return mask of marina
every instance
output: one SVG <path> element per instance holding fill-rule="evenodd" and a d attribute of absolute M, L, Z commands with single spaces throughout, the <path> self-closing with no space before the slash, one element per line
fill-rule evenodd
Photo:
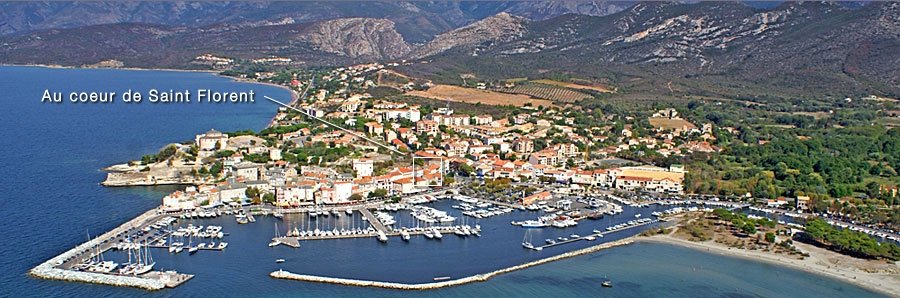
<path fill-rule="evenodd" d="M 508 223 L 536 219 L 541 211 L 519 210 L 480 219 L 462 215 L 451 206 L 460 202 L 448 199 L 424 204 L 483 227 L 484 237 L 458 237 L 445 232 L 441 241 L 414 236 L 407 241 L 392 238 L 387 246 L 369 237 L 304 242 L 299 250 L 282 245 L 271 248 L 266 246 L 274 234 L 274 222 L 282 229 L 307 225 L 306 207 L 281 209 L 282 218 L 253 213 L 257 223 L 238 224 L 233 215 L 193 218 L 194 225 L 218 225 L 228 232 L 226 250 L 171 253 L 162 248 L 151 248 L 155 269 L 140 276 L 109 274 L 64 269 L 58 265 L 72 258 L 90 261 L 98 244 L 113 238 L 114 234 L 134 228 L 131 220 L 148 212 L 155 218 L 160 197 L 184 187 L 155 185 L 166 183 L 165 177 L 149 183 L 147 187 L 105 188 L 97 185 L 105 174 L 95 170 L 158 149 L 162 144 L 194 135 L 198 127 L 234 131 L 250 128 L 259 129 L 272 118 L 270 105 L 256 104 L 238 108 L 199 106 L 189 109 L 168 105 L 129 109 L 127 119 L 117 113 L 103 114 L 83 106 L 73 110 L 38 108 L 29 100 L 38 89 L 6 90 L 13 110 L 24 111 L 11 117 L 27 134 L 47 136 L 32 143 L 11 142 L 7 165 L 17 170 L 16 177 L 42 177 L 33 181 L 12 180 L 11 198 L 27 198 L 41 193 L 41 204 L 29 199 L 7 200 L 7 218 L 9 227 L 35 227 L 24 234 L 20 229 L 4 230 L 4 238 L 13 243 L 22 243 L 2 252 L 4 263 L 4 288 L 27 289 L 29 295 L 48 297 L 69 296 L 296 296 L 326 294 L 337 297 L 398 297 L 409 293 L 373 288 L 348 287 L 323 283 L 297 283 L 271 280 L 270 273 L 281 269 L 292 274 L 407 284 L 418 284 L 452 280 L 508 268 L 572 250 L 629 237 L 646 228 L 638 228 L 610 234 L 593 242 L 579 241 L 538 251 L 521 249 L 523 229 Z M 851 284 L 800 271 L 669 246 L 637 243 L 499 276 L 485 282 L 416 293 L 425 297 L 467 296 L 474 297 L 495 295 L 497 291 L 540 293 L 562 297 L 593 295 L 689 296 L 679 289 L 700 287 L 710 290 L 709 295 L 734 295 L 733 289 L 756 296 L 824 297 L 839 292 L 852 297 L 877 296 Z M 183 88 L 243 84 L 204 73 L 4 67 L 4 81 L 17 86 L 28 86 L 27 82 L 38 80 L 53 82 L 63 89 L 146 88 L 184 84 Z M 537 229 L 533 238 L 539 241 L 585 234 L 634 219 L 634 213 L 649 214 L 677 206 L 703 206 L 669 199 L 664 206 L 636 207 L 625 205 L 622 213 L 596 221 L 584 220 L 574 227 Z M 104 261 L 127 263 L 127 250 L 104 249 Z M 105 127 L 118 127 L 122 130 L 96 129 L 84 138 L 84 117 L 90 117 Z M 271 97 L 284 98 L 290 95 L 285 90 L 252 84 L 261 94 L 268 89 Z M 393 215 L 405 227 L 417 226 L 406 210 Z M 345 214 L 338 221 L 333 214 L 321 222 L 363 223 Z M 600 289 L 600 281 L 607 275 L 614 280 L 615 289 Z M 33 115 L 46 115 L 47 125 L 31 126 Z M 683 268 L 702 266 L 699 274 L 683 274 Z M 71 149 L 60 155 L 59 142 L 66 142 Z M 565 283 L 521 282 L 565 279 Z M 155 129 L 160 122 L 169 123 L 170 130 Z M 21 137 L 16 131 L 9 130 L 9 140 Z M 745 269 L 737 279 L 732 270 L 737 267 Z M 91 283 L 105 286 L 75 284 L 56 280 Z M 33 164 L 37 160 L 50 162 L 50 166 Z M 347 206 L 321 207 L 345 211 Z M 102 144 L 103 154 L 98 155 L 98 144 Z M 181 278 L 168 274 L 174 269 Z M 86 229 L 92 235 L 85 241 Z M 261 286 L 246 287 L 247 282 Z M 66 181 L 63 188 L 57 181 Z"/>
<path fill-rule="evenodd" d="M 258 206 L 253 208 L 224 206 L 191 212 L 166 213 L 159 209 L 152 210 L 107 233 L 90 240 L 80 250 L 59 256 L 31 271 L 33 275 L 44 278 L 72 280 L 74 276 L 92 276 L 77 278 L 83 281 L 156 290 L 181 285 L 195 276 L 170 270 L 150 270 L 157 260 L 181 255 L 190 256 L 202 251 L 220 252 L 225 250 L 232 234 L 223 231 L 245 226 L 265 227 L 269 223 L 275 236 L 269 239 L 269 248 L 284 246 L 296 249 L 302 254 L 311 241 L 346 241 L 365 238 L 375 238 L 375 243 L 388 244 L 393 237 L 398 242 L 414 244 L 416 237 L 439 245 L 469 238 L 477 239 L 482 237 L 483 224 L 506 229 L 521 229 L 517 226 L 503 225 L 503 219 L 486 218 L 480 219 L 467 216 L 452 206 L 458 200 L 450 200 L 451 196 L 444 196 L 444 200 L 434 199 L 410 203 L 349 206 L 329 209 L 319 208 L 305 208 L 295 211 Z M 599 233 L 584 233 L 585 237 L 571 239 L 532 247 L 535 252 L 584 240 L 601 239 L 613 231 Z M 537 212 L 521 208 L 512 209 L 491 217 L 528 217 Z M 629 226 L 621 231 L 657 223 L 653 221 Z M 286 264 L 286 258 L 276 258 L 279 264 Z M 588 216 L 580 216 L 577 221 L 589 220 Z M 230 219 L 248 218 L 246 223 Z M 456 278 L 442 281 L 454 283 Z M 125 265 L 141 269 L 126 269 Z M 482 206 L 489 206 L 483 202 L 476 202 Z M 95 266 L 103 272 L 94 272 Z M 131 258 L 143 260 L 135 263 Z M 494 238 L 493 234 L 483 237 Z M 111 266 L 108 270 L 103 264 Z"/>

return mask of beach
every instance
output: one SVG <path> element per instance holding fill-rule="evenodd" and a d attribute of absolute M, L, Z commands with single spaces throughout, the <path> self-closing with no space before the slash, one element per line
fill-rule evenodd
<path fill-rule="evenodd" d="M 795 246 L 802 251 L 809 253 L 809 256 L 801 260 L 792 256 L 761 251 L 732 248 L 712 241 L 697 242 L 676 238 L 669 235 L 657 235 L 647 237 L 635 236 L 635 241 L 665 243 L 695 249 L 715 254 L 749 259 L 792 268 L 833 278 L 865 288 L 892 296 L 900 296 L 900 266 L 881 261 L 859 259 L 807 244 L 794 242 Z"/>

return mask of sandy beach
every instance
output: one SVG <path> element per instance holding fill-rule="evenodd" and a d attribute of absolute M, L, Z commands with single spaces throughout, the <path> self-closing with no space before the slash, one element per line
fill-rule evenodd
<path fill-rule="evenodd" d="M 657 236 L 644 237 L 640 236 L 634 237 L 635 241 L 644 242 L 651 242 L 671 244 L 717 254 L 767 262 L 833 278 L 894 297 L 900 297 L 900 265 L 888 263 L 884 261 L 864 260 L 841 254 L 811 245 L 794 242 L 795 247 L 811 255 L 801 260 L 793 256 L 762 251 L 732 248 L 712 241 L 697 242 L 676 238 L 669 235 L 655 235 Z"/>

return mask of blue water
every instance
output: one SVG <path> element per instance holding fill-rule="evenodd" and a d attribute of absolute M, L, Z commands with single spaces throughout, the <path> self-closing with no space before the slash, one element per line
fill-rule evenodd
<path fill-rule="evenodd" d="M 197 224 L 219 224 L 230 234 L 226 239 L 231 245 L 223 252 L 202 251 L 192 256 L 187 254 L 171 255 L 161 250 L 153 251 L 158 267 L 196 274 L 195 278 L 178 288 L 154 292 L 125 288 L 32 279 L 24 274 L 28 269 L 85 240 L 85 233 L 100 234 L 158 204 L 161 197 L 176 187 L 105 188 L 98 185 L 105 175 L 97 169 L 154 152 L 169 142 L 191 139 L 195 134 L 213 128 L 225 131 L 262 128 L 277 107 L 264 101 L 248 105 L 105 105 L 41 104 L 39 98 L 45 87 L 60 90 L 188 89 L 205 88 L 240 91 L 253 88 L 258 94 L 287 99 L 288 91 L 268 86 L 240 83 L 205 73 L 105 70 L 69 70 L 2 66 L 0 70 L 0 99 L 3 103 L 0 155 L 0 194 L 0 217 L 3 223 L 0 234 L 4 247 L 0 252 L 0 295 L 35 296 L 288 296 L 401 296 L 410 292 L 306 283 L 270 279 L 267 273 L 280 268 L 299 273 L 403 282 L 428 282 L 439 276 L 461 277 L 481 273 L 595 244 L 584 241 L 536 252 L 522 249 L 523 229 L 509 225 L 510 220 L 534 219 L 538 214 L 519 211 L 478 222 L 484 227 L 482 238 L 462 238 L 446 234 L 441 242 L 418 237 L 407 243 L 395 238 L 384 245 L 371 238 L 328 241 L 305 241 L 300 249 L 265 247 L 278 222 L 282 233 L 289 226 L 364 225 L 355 217 L 329 218 L 307 223 L 305 216 L 288 216 L 283 220 L 260 216 L 256 224 L 238 225 L 228 217 L 193 222 Z M 878 296 L 870 291 L 814 275 L 780 267 L 659 244 L 637 244 L 556 262 L 500 276 L 490 281 L 446 289 L 412 293 L 421 296 L 664 296 L 668 297 L 727 296 L 852 297 Z M 635 213 L 649 214 L 653 209 L 636 210 L 627 207 L 624 214 L 595 221 L 585 221 L 576 228 L 535 230 L 530 236 L 533 243 L 574 233 L 586 235 L 590 230 L 634 218 Z M 615 288 L 601 288 L 598 284 L 605 276 L 615 281 Z M 459 213 L 449 207 L 453 202 L 435 202 L 432 207 Z M 627 237 L 637 230 L 606 236 L 603 241 Z M 404 212 L 397 217 L 406 226 L 412 222 Z M 109 258 L 123 258 L 119 253 L 107 253 Z M 282 264 L 273 263 L 278 257 L 288 260 Z"/>

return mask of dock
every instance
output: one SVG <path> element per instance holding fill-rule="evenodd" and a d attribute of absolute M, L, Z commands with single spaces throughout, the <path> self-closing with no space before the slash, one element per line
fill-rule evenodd
<path fill-rule="evenodd" d="M 194 277 L 194 275 L 178 273 L 174 271 L 166 271 L 162 272 L 158 271 L 154 271 L 141 276 L 148 279 L 157 280 L 163 283 L 166 288 L 174 288 L 180 285 Z"/>
<path fill-rule="evenodd" d="M 300 237 L 276 237 L 278 238 L 273 238 L 273 240 L 278 242 L 279 244 L 288 246 L 294 248 L 299 248 L 300 246 Z"/>
<path fill-rule="evenodd" d="M 377 231 L 387 234 L 391 231 L 387 229 L 380 220 L 377 219 L 371 212 L 371 211 L 366 208 L 362 208 L 358 210 L 368 221 L 371 226 Z"/>
<path fill-rule="evenodd" d="M 354 234 L 340 234 L 304 236 L 299 236 L 287 237 L 287 236 L 272 238 L 272 240 L 284 245 L 296 248 L 300 246 L 300 241 L 321 240 L 346 239 L 377 237 L 379 233 L 375 232 L 366 232 L 368 233 Z M 458 226 L 433 226 L 435 227 L 419 228 L 408 228 L 407 232 L 411 236 L 415 236 L 424 235 L 427 230 L 437 229 L 445 237 L 452 235 L 459 236 L 453 233 Z M 391 229 L 383 234 L 389 237 L 397 237 L 401 236 L 400 230 L 395 229 Z"/>
<path fill-rule="evenodd" d="M 121 225 L 48 260 L 29 270 L 28 274 L 36 278 L 91 283 L 115 286 L 139 288 L 147 290 L 160 290 L 166 288 L 176 287 L 191 279 L 193 275 L 180 273 L 173 271 L 152 271 L 142 275 L 123 275 L 115 273 L 104 273 L 72 270 L 73 266 L 95 256 L 98 250 L 101 253 L 111 249 L 119 241 L 132 236 L 132 232 L 140 230 L 169 215 L 162 212 L 158 209 L 151 209 Z M 131 238 L 131 240 L 146 241 L 150 239 L 150 234 L 137 238 Z"/>
<path fill-rule="evenodd" d="M 658 220 L 653 220 L 648 222 L 635 225 L 612 231 L 607 231 L 599 233 L 595 233 L 580 237 L 543 245 L 541 246 L 536 246 L 530 249 L 537 250 L 542 250 L 542 249 L 556 246 L 571 243 L 578 241 L 590 241 L 585 238 L 590 236 L 600 238 L 606 235 L 616 232 L 623 231 L 634 228 L 647 225 L 658 222 Z"/>

